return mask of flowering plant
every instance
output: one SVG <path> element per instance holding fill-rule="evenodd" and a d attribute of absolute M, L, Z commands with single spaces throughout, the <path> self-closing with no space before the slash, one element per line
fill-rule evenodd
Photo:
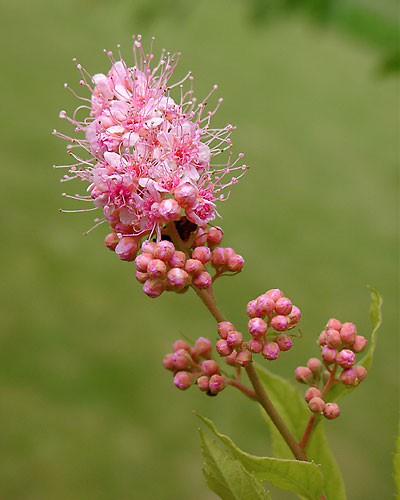
<path fill-rule="evenodd" d="M 154 299 L 166 291 L 181 293 L 193 289 L 217 322 L 215 350 L 209 338 L 201 337 L 192 342 L 177 340 L 162 362 L 172 374 L 174 385 L 181 391 L 195 385 L 208 396 L 215 396 L 231 385 L 263 408 L 273 443 L 274 457 L 257 457 L 240 450 L 229 437 L 218 432 L 213 422 L 199 415 L 205 425 L 218 439 L 218 444 L 201 430 L 202 449 L 205 462 L 203 470 L 209 487 L 223 499 L 240 498 L 263 499 L 270 498 L 261 483 L 268 482 L 279 488 L 291 490 L 302 498 L 337 500 L 345 498 L 343 481 L 324 434 L 322 419 L 332 420 L 340 415 L 339 398 L 351 392 L 364 380 L 371 365 L 380 321 L 381 299 L 377 291 L 370 287 L 372 332 L 367 353 L 358 363 L 355 356 L 367 348 L 367 338 L 358 334 L 354 323 L 329 319 L 318 339 L 321 357 L 310 357 L 306 365 L 295 368 L 295 380 L 308 386 L 303 399 L 291 384 L 266 369 L 265 364 L 291 348 L 299 335 L 294 332 L 301 318 L 301 310 L 278 288 L 271 289 L 247 303 L 248 338 L 228 320 L 217 306 L 213 289 L 215 281 L 222 276 L 232 276 L 242 271 L 245 259 L 231 248 L 221 246 L 224 234 L 221 228 L 212 223 L 218 215 L 217 202 L 228 199 L 233 185 L 249 169 L 230 153 L 232 125 L 212 129 L 211 121 L 223 99 L 207 112 L 208 103 L 217 86 L 199 103 L 193 95 L 193 78 L 190 73 L 176 84 L 170 82 L 180 54 L 163 53 L 155 63 L 152 48 L 146 54 L 139 35 L 134 41 L 134 66 L 127 66 L 120 53 L 117 61 L 111 51 L 107 53 L 112 65 L 108 73 L 91 75 L 79 64 L 80 84 L 89 90 L 91 98 L 79 97 L 83 102 L 70 117 L 64 110 L 59 115 L 74 126 L 77 137 L 69 137 L 55 130 L 55 134 L 69 141 L 68 151 L 74 164 L 60 167 L 69 169 L 62 181 L 77 179 L 87 183 L 87 195 L 64 196 L 92 203 L 102 215 L 95 220 L 95 226 L 105 223 L 111 227 L 104 244 L 122 260 L 135 263 L 136 276 L 146 295 Z M 247 374 L 251 386 L 242 383 L 242 370 Z M 219 154 L 226 159 L 216 164 Z M 257 356 L 262 362 L 254 363 Z"/>

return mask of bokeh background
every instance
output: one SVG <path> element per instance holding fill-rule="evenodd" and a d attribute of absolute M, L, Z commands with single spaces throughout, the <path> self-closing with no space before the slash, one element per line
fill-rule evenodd
<path fill-rule="evenodd" d="M 356 323 L 361 334 L 370 336 L 368 283 L 379 289 L 384 298 L 384 320 L 373 366 L 366 382 L 342 403 L 342 416 L 327 426 L 329 438 L 346 480 L 349 500 L 392 498 L 391 464 L 398 408 L 398 326 L 396 205 L 398 146 L 397 0 L 322 1 L 282 2 L 226 0 L 173 1 L 39 0 L 1 1 L 0 37 L 2 50 L 1 107 L 1 219 L 0 374 L 0 498 L 4 500 L 214 499 L 203 483 L 197 421 L 190 410 L 199 410 L 250 453 L 268 454 L 269 438 L 258 408 L 232 389 L 211 400 L 194 388 L 184 393 L 175 389 L 160 360 L 180 335 L 216 337 L 214 321 L 192 292 L 182 296 L 167 294 L 152 302 L 134 279 L 134 265 L 120 261 L 102 245 L 107 228 L 101 227 L 83 238 L 82 233 L 92 226 L 91 214 L 60 214 L 58 208 L 80 208 L 59 196 L 66 189 L 74 193 L 80 186 L 59 184 L 60 173 L 50 166 L 68 161 L 64 143 L 51 135 L 52 129 L 69 130 L 57 117 L 61 109 L 73 110 L 78 103 L 62 86 L 66 80 L 79 90 L 79 77 L 71 58 L 75 56 L 91 73 L 106 72 L 110 66 L 102 50 L 120 43 L 127 61 L 131 60 L 131 33 L 142 33 L 146 42 L 156 35 L 155 53 L 163 47 L 183 52 L 177 76 L 194 71 L 196 96 L 203 97 L 215 82 L 224 101 L 215 124 L 235 123 L 239 128 L 233 135 L 235 152 L 243 151 L 251 170 L 235 188 L 230 201 L 220 206 L 226 244 L 245 256 L 247 269 L 239 277 L 219 281 L 215 292 L 224 311 L 241 329 L 246 329 L 245 303 L 270 287 L 279 287 L 301 307 L 303 340 L 270 367 L 290 378 L 295 367 L 319 352 L 314 340 L 330 316 Z M 274 499 L 293 499 L 293 495 L 271 489 Z"/>

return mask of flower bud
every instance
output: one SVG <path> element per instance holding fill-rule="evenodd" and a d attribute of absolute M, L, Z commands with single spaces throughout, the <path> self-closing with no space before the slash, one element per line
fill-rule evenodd
<path fill-rule="evenodd" d="M 211 251 L 208 247 L 204 246 L 199 246 L 194 249 L 192 253 L 192 258 L 197 260 L 205 264 L 211 259 Z"/>
<path fill-rule="evenodd" d="M 159 296 L 163 293 L 164 290 L 164 286 L 163 281 L 157 278 L 148 278 L 144 284 L 143 289 L 144 293 L 150 297 L 155 298 Z"/>
<path fill-rule="evenodd" d="M 276 302 L 275 309 L 278 315 L 289 315 L 292 309 L 292 303 L 289 299 L 285 297 L 280 297 Z"/>
<path fill-rule="evenodd" d="M 183 288 L 187 285 L 189 281 L 189 276 L 187 272 L 180 268 L 173 268 L 168 271 L 167 276 L 167 282 L 172 290 L 179 290 Z"/>
<path fill-rule="evenodd" d="M 285 351 L 289 350 L 292 346 L 293 345 L 291 339 L 288 335 L 284 334 L 279 334 L 281 335 L 276 336 L 274 340 L 274 341 L 278 344 L 280 351 Z"/>
<path fill-rule="evenodd" d="M 340 345 L 342 341 L 340 334 L 337 330 L 331 329 L 330 329 L 326 331 L 326 343 L 331 347 L 336 347 Z"/>
<path fill-rule="evenodd" d="M 296 306 L 293 305 L 290 313 L 287 317 L 289 321 L 289 329 L 291 329 L 295 327 L 300 320 L 301 318 L 301 313 L 300 309 Z"/>
<path fill-rule="evenodd" d="M 148 273 L 140 272 L 141 271 L 136 271 L 136 278 L 139 283 L 144 284 L 147 280 L 149 277 Z"/>
<path fill-rule="evenodd" d="M 212 284 L 212 279 L 209 273 L 205 271 L 204 271 L 199 274 L 193 278 L 193 285 L 194 285 L 200 288 L 209 288 Z"/>
<path fill-rule="evenodd" d="M 176 370 L 175 369 L 173 362 L 173 353 L 168 353 L 163 359 L 163 366 L 167 369 L 172 371 Z"/>
<path fill-rule="evenodd" d="M 226 384 L 224 379 L 221 375 L 215 374 L 216 375 L 212 375 L 209 381 L 209 389 L 212 394 L 216 394 L 220 392 L 224 389 Z"/>
<path fill-rule="evenodd" d="M 148 273 L 150 277 L 159 278 L 164 278 L 166 275 L 166 269 L 167 271 L 166 265 L 162 260 L 158 259 L 154 259 L 149 262 L 147 269 L 147 273 Z"/>
<path fill-rule="evenodd" d="M 295 377 L 298 382 L 308 384 L 312 381 L 313 377 L 313 373 L 311 371 L 308 367 L 300 366 L 295 369 Z"/>
<path fill-rule="evenodd" d="M 222 322 L 218 323 L 218 333 L 222 339 L 227 339 L 229 333 L 235 331 L 235 329 L 232 323 L 227 321 Z"/>
<path fill-rule="evenodd" d="M 105 238 L 105 246 L 111 250 L 114 251 L 119 241 L 119 239 L 116 233 L 112 232 L 113 233 L 109 233 Z"/>
<path fill-rule="evenodd" d="M 221 267 L 225 265 L 227 260 L 226 257 L 225 252 L 223 248 L 218 247 L 213 250 L 211 256 L 211 265 L 215 268 Z"/>
<path fill-rule="evenodd" d="M 349 368 L 342 371 L 340 375 L 340 379 L 343 384 L 351 386 L 355 385 L 356 381 L 357 381 L 357 377 L 353 369 Z"/>
<path fill-rule="evenodd" d="M 226 262 L 232 257 L 236 255 L 234 249 L 229 247 L 225 247 L 227 248 L 223 248 L 225 254 Z"/>
<path fill-rule="evenodd" d="M 325 407 L 325 403 L 322 398 L 318 397 L 313 397 L 308 403 L 308 405 L 310 409 L 313 413 L 322 413 Z"/>
<path fill-rule="evenodd" d="M 327 384 L 330 379 L 331 375 L 331 374 L 328 370 L 324 370 L 323 374 L 322 375 L 322 382 L 325 384 Z"/>
<path fill-rule="evenodd" d="M 199 274 L 203 271 L 204 267 L 202 262 L 200 260 L 194 259 L 188 259 L 186 262 L 185 267 L 185 271 L 193 276 L 195 276 Z"/>
<path fill-rule="evenodd" d="M 338 354 L 336 358 L 336 361 L 342 368 L 347 369 L 352 367 L 355 362 L 355 355 L 351 350 L 347 349 L 342 349 Z"/>
<path fill-rule="evenodd" d="M 186 183 L 177 187 L 174 192 L 174 197 L 178 204 L 184 208 L 192 208 L 196 204 L 198 191 L 196 187 L 188 183 Z"/>
<path fill-rule="evenodd" d="M 275 309 L 275 301 L 269 297 L 265 295 L 261 295 L 257 300 L 257 308 L 260 316 L 264 317 L 265 316 L 272 316 L 273 313 Z"/>
<path fill-rule="evenodd" d="M 367 373 L 367 372 L 366 368 L 360 365 L 356 365 L 358 366 L 353 366 L 353 368 L 352 368 L 358 380 L 361 381 L 366 377 Z"/>
<path fill-rule="evenodd" d="M 356 329 L 355 325 L 351 323 L 344 323 L 340 331 L 340 336 L 341 334 L 342 339 L 345 343 L 352 344 L 355 340 L 357 332 Z"/>
<path fill-rule="evenodd" d="M 203 228 L 199 228 L 198 231 L 197 236 L 192 246 L 194 248 L 198 246 L 203 246 L 207 241 L 207 231 Z"/>
<path fill-rule="evenodd" d="M 322 363 L 321 362 L 318 358 L 312 357 L 314 358 L 310 358 L 307 363 L 307 367 L 315 374 L 319 374 L 321 371 L 323 367 Z"/>
<path fill-rule="evenodd" d="M 191 349 L 188 343 L 180 339 L 179 339 L 173 343 L 173 351 L 176 352 L 179 350 L 185 350 L 189 353 Z"/>
<path fill-rule="evenodd" d="M 209 359 L 209 360 L 204 361 L 201 366 L 202 367 L 202 371 L 205 375 L 210 376 L 214 375 L 219 373 L 219 367 L 217 363 L 213 360 Z"/>
<path fill-rule="evenodd" d="M 126 236 L 121 238 L 115 248 L 115 251 L 121 260 L 130 261 L 134 260 L 138 249 L 138 244 L 135 238 L 130 236 Z"/>
<path fill-rule="evenodd" d="M 341 322 L 334 318 L 330 318 L 326 326 L 327 330 L 332 329 L 340 332 L 342 326 Z"/>
<path fill-rule="evenodd" d="M 136 257 L 135 262 L 136 269 L 141 272 L 146 273 L 149 262 L 153 260 L 154 258 L 153 254 L 147 253 L 142 253 Z"/>
<path fill-rule="evenodd" d="M 244 367 L 249 363 L 252 361 L 252 353 L 247 350 L 241 350 L 237 355 L 235 360 L 238 365 Z"/>
<path fill-rule="evenodd" d="M 180 251 L 175 251 L 171 258 L 168 262 L 168 265 L 172 268 L 183 268 L 185 265 L 186 260 L 186 256 L 184 252 Z"/>
<path fill-rule="evenodd" d="M 231 354 L 232 352 L 232 350 L 225 339 L 220 339 L 222 340 L 217 341 L 216 345 L 216 349 L 219 355 L 222 356 L 227 356 Z"/>
<path fill-rule="evenodd" d="M 248 342 L 248 348 L 251 352 L 255 353 L 259 353 L 261 352 L 263 348 L 263 342 L 257 339 L 253 339 Z"/>
<path fill-rule="evenodd" d="M 352 346 L 353 351 L 357 353 L 362 352 L 365 348 L 367 344 L 367 340 L 365 337 L 357 335 Z"/>
<path fill-rule="evenodd" d="M 197 356 L 205 358 L 209 358 L 211 355 L 212 350 L 212 346 L 210 340 L 207 338 L 203 337 L 199 337 L 196 341 L 194 348 L 195 352 Z"/>
<path fill-rule="evenodd" d="M 248 325 L 249 332 L 253 337 L 258 338 L 264 336 L 268 329 L 268 324 L 262 319 L 257 317 L 249 320 Z"/>
<path fill-rule="evenodd" d="M 209 387 L 209 377 L 205 376 L 202 376 L 197 379 L 197 384 L 200 390 L 203 391 L 208 391 Z"/>
<path fill-rule="evenodd" d="M 316 397 L 321 397 L 321 394 L 319 389 L 315 387 L 311 387 L 307 389 L 305 393 L 305 400 L 308 404 L 310 401 L 310 400 Z"/>
<path fill-rule="evenodd" d="M 242 269 L 244 265 L 244 259 L 241 255 L 237 254 L 234 254 L 234 255 L 228 258 L 227 265 L 228 270 L 234 272 L 240 272 Z"/>
<path fill-rule="evenodd" d="M 180 219 L 182 209 L 178 202 L 173 199 L 165 199 L 160 203 L 159 210 L 159 214 L 164 221 L 171 221 Z"/>
<path fill-rule="evenodd" d="M 235 350 L 233 350 L 230 355 L 226 356 L 225 360 L 227 364 L 231 365 L 232 366 L 237 366 L 235 361 L 237 356 L 237 351 Z"/>
<path fill-rule="evenodd" d="M 154 257 L 161 260 L 165 262 L 169 262 L 169 261 L 175 253 L 175 249 L 174 244 L 167 240 L 163 240 L 156 244 L 154 251 Z"/>
<path fill-rule="evenodd" d="M 192 359 L 189 353 L 186 349 L 180 349 L 173 353 L 172 360 L 172 362 L 175 368 L 179 370 L 183 370 L 189 368 L 191 368 L 192 364 Z"/>
<path fill-rule="evenodd" d="M 258 316 L 257 301 L 255 300 L 251 300 L 247 305 L 247 314 L 250 318 L 254 318 Z"/>
<path fill-rule="evenodd" d="M 270 324 L 272 328 L 274 328 L 276 331 L 281 332 L 286 331 L 289 327 L 289 322 L 286 316 L 279 315 L 273 317 Z"/>
<path fill-rule="evenodd" d="M 325 362 L 325 363 L 329 364 L 333 363 L 336 359 L 337 354 L 337 350 L 327 345 L 324 345 L 322 349 L 322 358 Z"/>
<path fill-rule="evenodd" d="M 207 239 L 208 243 L 212 246 L 219 245 L 221 242 L 223 238 L 223 231 L 218 227 L 212 227 L 208 230 Z"/>
<path fill-rule="evenodd" d="M 267 342 L 264 346 L 262 352 L 263 357 L 269 360 L 274 360 L 278 358 L 280 353 L 280 350 L 278 344 L 274 342 Z"/>
<path fill-rule="evenodd" d="M 333 419 L 337 418 L 340 414 L 340 410 L 339 406 L 335 403 L 327 403 L 323 411 L 324 416 L 328 419 Z"/>
<path fill-rule="evenodd" d="M 193 382 L 193 378 L 192 374 L 186 371 L 180 371 L 175 374 L 174 379 L 174 384 L 177 388 L 181 390 L 185 390 L 189 388 L 192 384 Z"/>
<path fill-rule="evenodd" d="M 232 348 L 239 347 L 241 347 L 243 339 L 241 332 L 235 331 L 232 332 L 228 334 L 227 341 L 228 345 Z"/>
<path fill-rule="evenodd" d="M 141 250 L 142 254 L 147 253 L 154 255 L 154 252 L 157 244 L 155 242 L 146 240 L 142 243 Z"/>
<path fill-rule="evenodd" d="M 272 299 L 276 302 L 279 299 L 283 297 L 284 297 L 284 295 L 282 291 L 278 289 L 270 289 L 264 294 L 268 297 Z"/>
<path fill-rule="evenodd" d="M 326 331 L 322 331 L 320 335 L 319 336 L 317 343 L 322 347 L 325 345 L 326 345 L 327 340 Z"/>

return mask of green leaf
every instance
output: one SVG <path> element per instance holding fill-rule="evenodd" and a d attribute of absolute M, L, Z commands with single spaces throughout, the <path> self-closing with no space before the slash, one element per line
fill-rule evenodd
<path fill-rule="evenodd" d="M 311 414 L 306 404 L 296 389 L 286 380 L 270 372 L 263 366 L 255 365 L 259 377 L 269 397 L 295 438 L 300 441 Z M 329 444 L 325 435 L 323 422 L 318 422 L 312 433 L 306 451 L 308 458 L 321 466 L 324 481 L 323 488 L 327 500 L 345 500 L 346 496 L 342 477 L 335 459 L 330 449 Z M 289 448 L 267 414 L 261 410 L 269 428 L 273 442 L 274 455 L 281 458 L 292 458 Z"/>
<path fill-rule="evenodd" d="M 279 459 L 268 457 L 258 457 L 247 453 L 240 449 L 229 437 L 218 432 L 213 422 L 197 413 L 195 413 L 208 427 L 214 434 L 231 452 L 234 458 L 240 461 L 247 471 L 254 474 L 257 479 L 263 481 L 267 481 L 279 488 L 289 490 L 309 500 L 319 500 L 322 493 L 323 479 L 320 471 L 320 467 L 313 463 L 295 460 Z"/>
<path fill-rule="evenodd" d="M 203 472 L 205 476 L 208 487 L 219 496 L 222 500 L 270 500 L 270 496 L 264 489 L 261 483 L 257 480 L 253 474 L 247 471 L 239 461 L 234 459 L 228 452 L 222 449 L 208 436 L 200 429 L 200 433 L 202 444 L 202 451 L 205 462 L 203 468 Z"/>
<path fill-rule="evenodd" d="M 371 367 L 377 340 L 378 331 L 382 321 L 381 311 L 382 303 L 382 299 L 378 291 L 368 285 L 371 295 L 370 317 L 372 332 L 368 350 L 364 356 L 358 364 L 362 365 L 369 371 Z M 337 401 L 340 398 L 352 392 L 357 387 L 349 387 L 342 384 L 335 384 L 330 390 L 327 395 L 327 399 L 331 402 Z"/>
<path fill-rule="evenodd" d="M 400 412 L 399 415 L 399 419 L 398 432 L 396 440 L 396 449 L 393 458 L 393 462 L 394 472 L 393 476 L 397 494 L 396 499 L 400 500 Z"/>

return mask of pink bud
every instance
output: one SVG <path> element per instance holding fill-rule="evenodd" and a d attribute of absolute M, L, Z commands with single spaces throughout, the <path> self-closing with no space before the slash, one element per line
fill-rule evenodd
<path fill-rule="evenodd" d="M 289 299 L 285 297 L 282 297 L 276 301 L 275 309 L 277 313 L 278 314 L 283 315 L 287 315 L 291 312 L 292 308 L 292 303 Z"/>
<path fill-rule="evenodd" d="M 227 321 L 222 322 L 218 323 L 218 332 L 221 338 L 223 339 L 227 339 L 229 333 L 235 331 L 235 329 L 232 323 Z"/>
<path fill-rule="evenodd" d="M 267 342 L 264 346 L 262 352 L 263 357 L 269 360 L 274 360 L 278 358 L 280 353 L 280 350 L 278 344 L 274 342 Z"/>
<path fill-rule="evenodd" d="M 209 273 L 205 271 L 203 271 L 198 275 L 193 278 L 193 285 L 194 285 L 200 288 L 209 288 L 212 284 L 212 279 Z"/>
<path fill-rule="evenodd" d="M 166 275 L 166 269 L 167 271 L 166 265 L 162 260 L 158 259 L 154 259 L 149 262 L 147 269 L 148 274 L 152 277 L 157 278 L 164 278 Z"/>
<path fill-rule="evenodd" d="M 143 289 L 144 293 L 150 297 L 155 298 L 159 296 L 163 293 L 164 289 L 164 286 L 163 281 L 157 278 L 149 278 L 144 284 Z"/>
<path fill-rule="evenodd" d="M 160 204 L 159 209 L 159 213 L 164 221 L 169 221 L 178 220 L 181 215 L 181 207 L 177 201 L 173 199 L 164 199 Z"/>
<path fill-rule="evenodd" d="M 307 389 L 305 393 L 305 400 L 308 404 L 308 402 L 315 397 L 320 397 L 321 395 L 320 390 L 315 387 L 311 387 Z"/>
<path fill-rule="evenodd" d="M 172 268 L 183 268 L 185 264 L 186 260 L 186 256 L 184 252 L 180 251 L 175 251 L 173 255 L 169 261 L 168 260 L 168 265 Z"/>
<path fill-rule="evenodd" d="M 192 258 L 197 260 L 205 264 L 210 261 L 211 255 L 211 251 L 208 247 L 204 246 L 199 246 L 194 249 L 192 254 Z"/>
<path fill-rule="evenodd" d="M 274 317 L 271 320 L 271 327 L 275 329 L 276 331 L 281 332 L 286 331 L 289 327 L 289 322 L 288 320 L 285 316 L 279 315 Z"/>
<path fill-rule="evenodd" d="M 184 208 L 192 208 L 195 204 L 197 200 L 197 196 L 198 192 L 196 187 L 190 184 L 186 183 L 179 186 L 175 189 L 174 196 L 175 200 Z"/>
<path fill-rule="evenodd" d="M 322 346 L 326 345 L 327 339 L 326 335 L 326 331 L 322 331 L 320 335 L 319 336 L 317 343 L 322 347 Z"/>
<path fill-rule="evenodd" d="M 314 358 L 310 358 L 307 363 L 307 366 L 312 372 L 317 374 L 320 373 L 323 367 L 322 363 L 321 362 L 318 358 L 312 357 Z"/>
<path fill-rule="evenodd" d="M 251 300 L 247 305 L 247 314 L 250 318 L 254 318 L 258 316 L 257 300 Z"/>
<path fill-rule="evenodd" d="M 209 387 L 209 378 L 206 376 L 202 376 L 197 379 L 197 384 L 200 390 L 203 391 L 208 391 Z"/>
<path fill-rule="evenodd" d="M 184 341 L 179 339 L 180 340 L 175 341 L 173 345 L 173 351 L 175 352 L 182 349 L 188 351 L 186 352 L 190 352 L 191 349 L 187 342 Z"/>
<path fill-rule="evenodd" d="M 330 329 L 326 331 L 326 343 L 331 347 L 336 347 L 340 345 L 342 341 L 340 334 L 337 330 L 331 329 Z"/>
<path fill-rule="evenodd" d="M 199 274 L 203 271 L 204 267 L 202 262 L 200 260 L 194 259 L 188 259 L 186 262 L 185 267 L 185 271 L 193 276 L 195 276 Z"/>
<path fill-rule="evenodd" d="M 189 275 L 182 269 L 178 268 L 174 268 L 167 272 L 167 282 L 172 290 L 179 290 L 183 288 L 188 284 L 189 280 Z"/>
<path fill-rule="evenodd" d="M 263 317 L 267 315 L 267 316 L 271 316 L 275 309 L 275 301 L 269 297 L 265 295 L 261 295 L 257 300 L 257 306 L 259 314 L 259 315 Z"/>
<path fill-rule="evenodd" d="M 115 248 L 115 251 L 121 260 L 130 261 L 134 260 L 138 249 L 138 244 L 136 238 L 129 236 L 121 238 Z"/>
<path fill-rule="evenodd" d="M 199 228 L 198 231 L 197 236 L 193 244 L 193 247 L 202 246 L 207 242 L 207 231 L 203 228 Z"/>
<path fill-rule="evenodd" d="M 366 377 L 367 373 L 367 372 L 366 368 L 360 365 L 358 365 L 353 367 L 353 370 L 355 374 L 359 381 L 361 381 Z"/>
<path fill-rule="evenodd" d="M 308 384 L 312 381 L 313 377 L 313 373 L 311 371 L 308 367 L 300 366 L 295 369 L 295 377 L 298 382 Z"/>
<path fill-rule="evenodd" d="M 252 361 L 252 353 L 247 350 L 241 350 L 236 357 L 236 360 L 235 360 L 238 365 L 244 367 L 249 363 Z"/>
<path fill-rule="evenodd" d="M 275 302 L 280 298 L 284 297 L 284 295 L 282 291 L 278 289 L 270 289 L 264 294 L 268 297 L 274 300 Z"/>
<path fill-rule="evenodd" d="M 211 265 L 215 268 L 221 267 L 225 265 L 227 260 L 226 257 L 224 249 L 219 247 L 220 248 L 216 248 L 212 251 L 211 258 Z"/>
<path fill-rule="evenodd" d="M 215 374 L 216 375 L 212 375 L 209 381 L 209 389 L 212 394 L 216 394 L 220 392 L 224 389 L 226 384 L 224 379 L 221 375 Z"/>
<path fill-rule="evenodd" d="M 208 231 L 207 237 L 208 243 L 212 246 L 220 244 L 223 238 L 223 231 L 218 227 L 211 227 Z"/>
<path fill-rule="evenodd" d="M 196 341 L 194 348 L 197 356 L 205 358 L 209 358 L 211 355 L 212 347 L 211 343 L 209 339 L 204 337 L 199 337 Z"/>
<path fill-rule="evenodd" d="M 322 375 L 322 380 L 324 384 L 327 384 L 331 377 L 331 373 L 327 370 L 324 370 L 324 371 Z"/>
<path fill-rule="evenodd" d="M 336 358 L 336 362 L 344 369 L 351 368 L 355 362 L 355 355 L 351 350 L 347 349 L 342 349 L 338 354 Z"/>
<path fill-rule="evenodd" d="M 241 333 L 237 331 L 234 331 L 228 334 L 227 341 L 228 345 L 232 348 L 239 347 L 241 347 L 243 339 L 243 338 Z"/>
<path fill-rule="evenodd" d="M 105 246 L 111 250 L 114 251 L 119 241 L 119 239 L 116 233 L 112 232 L 113 233 L 109 233 L 105 238 Z"/>
<path fill-rule="evenodd" d="M 135 261 L 135 265 L 137 270 L 144 273 L 147 272 L 147 269 L 149 262 L 153 260 L 153 255 L 149 253 L 142 253 L 136 257 Z"/>
<path fill-rule="evenodd" d="M 341 334 L 342 339 L 345 343 L 352 344 L 354 343 L 357 333 L 355 325 L 351 323 L 344 323 L 340 331 L 340 336 Z"/>
<path fill-rule="evenodd" d="M 163 261 L 167 263 L 171 259 L 175 252 L 175 248 L 173 244 L 169 241 L 165 240 L 163 240 L 156 244 L 154 251 L 154 257 Z"/>
<path fill-rule="evenodd" d="M 185 390 L 189 388 L 192 385 L 193 381 L 193 375 L 186 371 L 180 371 L 178 372 L 177 372 L 174 378 L 174 384 L 177 388 L 181 390 Z"/>
<path fill-rule="evenodd" d="M 237 366 L 235 361 L 237 356 L 237 351 L 235 350 L 233 350 L 231 354 L 227 356 L 226 357 L 225 359 L 226 363 L 233 366 Z"/>
<path fill-rule="evenodd" d="M 337 418 L 340 414 L 340 410 L 339 406 L 335 403 L 328 403 L 325 405 L 324 412 L 323 410 L 324 416 L 328 419 L 333 419 Z"/>
<path fill-rule="evenodd" d="M 254 337 L 258 338 L 262 337 L 266 333 L 268 329 L 268 324 L 262 319 L 257 317 L 249 320 L 248 325 L 249 333 Z"/>
<path fill-rule="evenodd" d="M 169 370 L 174 371 L 175 368 L 173 364 L 173 355 L 171 352 L 164 357 L 163 362 L 164 367 Z"/>
<path fill-rule="evenodd" d="M 322 347 L 322 359 L 328 364 L 329 364 L 333 363 L 336 359 L 337 354 L 337 350 L 336 349 L 326 345 Z"/>
<path fill-rule="evenodd" d="M 225 339 L 220 339 L 222 340 L 217 341 L 216 345 L 216 349 L 219 355 L 222 356 L 227 356 L 231 354 L 232 352 L 232 350 Z"/>
<path fill-rule="evenodd" d="M 202 368 L 203 373 L 208 376 L 211 376 L 219 373 L 219 367 L 217 363 L 213 360 L 210 359 L 203 362 L 201 366 Z"/>
<path fill-rule="evenodd" d="M 184 370 L 182 369 L 190 368 L 192 365 L 192 359 L 189 353 L 186 349 L 180 349 L 173 353 L 172 360 L 172 362 L 175 368 L 179 370 Z"/>
<path fill-rule="evenodd" d="M 289 321 L 289 329 L 291 329 L 295 327 L 300 320 L 301 318 L 301 313 L 300 309 L 296 306 L 293 305 L 290 313 L 287 317 Z"/>
<path fill-rule="evenodd" d="M 256 353 L 260 353 L 261 352 L 263 348 L 263 342 L 257 339 L 253 339 L 248 342 L 248 349 L 252 352 Z"/>
<path fill-rule="evenodd" d="M 365 337 L 357 335 L 355 338 L 352 348 L 356 353 L 362 352 L 365 348 L 367 344 L 367 340 Z"/>
<path fill-rule="evenodd" d="M 313 413 L 322 413 L 325 407 L 325 403 L 322 398 L 318 397 L 314 397 L 309 401 L 308 405 L 310 409 Z"/>
<path fill-rule="evenodd" d="M 225 254 L 226 262 L 232 257 L 236 255 L 234 249 L 229 247 L 225 247 L 227 248 L 223 248 Z"/>
<path fill-rule="evenodd" d="M 340 332 L 342 326 L 341 322 L 334 318 L 330 318 L 327 324 L 327 330 L 331 329 L 336 330 Z"/>
<path fill-rule="evenodd" d="M 154 255 L 155 247 L 156 249 L 156 244 L 155 242 L 146 240 L 142 243 L 141 250 L 142 254 L 147 253 Z"/>
<path fill-rule="evenodd" d="M 276 336 L 274 340 L 278 344 L 280 351 L 285 351 L 289 350 L 292 346 L 293 345 L 291 339 L 288 335 L 284 334 L 279 334 L 281 335 Z"/>
<path fill-rule="evenodd" d="M 353 369 L 349 368 L 342 371 L 340 375 L 340 379 L 343 384 L 351 386 L 355 385 L 356 381 L 357 381 L 357 377 Z"/>
<path fill-rule="evenodd" d="M 139 283 L 144 284 L 147 280 L 149 277 L 148 273 L 140 272 L 141 271 L 136 271 L 136 278 Z"/>
<path fill-rule="evenodd" d="M 237 254 L 232 255 L 234 256 L 229 257 L 227 264 L 228 270 L 234 272 L 240 272 L 242 269 L 244 265 L 244 259 L 241 255 Z"/>

